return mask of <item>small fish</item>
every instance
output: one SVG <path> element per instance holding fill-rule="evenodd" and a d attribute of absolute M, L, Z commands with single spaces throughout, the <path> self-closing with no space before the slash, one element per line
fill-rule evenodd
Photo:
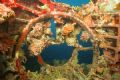
<path fill-rule="evenodd" d="M 43 59 L 41 55 L 37 55 L 38 63 L 42 65 L 44 64 L 44 63 Z"/>
<path fill-rule="evenodd" d="M 41 56 L 40 54 L 39 56 L 39 48 L 34 45 L 36 44 L 32 44 L 31 46 L 31 50 L 33 54 L 37 57 L 38 63 L 42 65 L 43 63 L 44 65 L 44 62 Z"/>

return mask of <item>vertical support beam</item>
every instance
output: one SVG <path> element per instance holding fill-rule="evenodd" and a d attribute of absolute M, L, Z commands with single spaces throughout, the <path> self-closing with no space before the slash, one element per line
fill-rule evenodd
<path fill-rule="evenodd" d="M 99 47 L 99 43 L 100 42 L 96 41 L 92 44 L 94 44 L 93 55 L 93 62 L 92 63 L 93 67 L 97 64 L 98 60 L 98 58 L 100 55 L 98 45 Z"/>
<path fill-rule="evenodd" d="M 120 47 L 120 13 L 119 16 L 119 21 L 117 29 L 118 27 L 118 34 L 117 43 L 116 56 L 116 62 L 120 62 L 120 53 L 119 55 Z"/>

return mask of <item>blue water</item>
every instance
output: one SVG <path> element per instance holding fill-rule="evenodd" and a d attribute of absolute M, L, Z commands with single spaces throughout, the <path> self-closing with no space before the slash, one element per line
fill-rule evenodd
<path fill-rule="evenodd" d="M 52 34 L 53 39 L 56 39 L 56 23 L 54 23 L 54 19 L 53 18 L 49 21 L 51 22 L 51 27 L 50 25 L 51 28 L 51 32 L 52 30 L 53 36 Z"/>
<path fill-rule="evenodd" d="M 73 6 L 82 6 L 80 5 L 85 4 L 89 2 L 91 0 L 55 0 L 53 1 L 65 3 L 70 5 Z"/>
<path fill-rule="evenodd" d="M 67 43 L 62 43 L 64 44 L 57 45 L 47 46 L 49 47 L 45 48 L 41 54 L 45 62 L 52 64 L 53 61 L 56 60 L 68 60 L 71 56 L 74 48 L 73 47 L 69 47 L 65 44 Z M 92 62 L 93 52 L 94 51 L 91 50 L 87 51 L 79 51 L 78 59 L 80 64 L 83 63 L 91 64 L 90 63 Z M 36 57 L 29 57 L 27 63 L 26 62 L 26 66 L 28 69 L 32 69 L 32 71 L 38 70 L 40 65 L 38 63 Z M 60 2 L 72 5 L 73 6 L 82 6 L 80 5 L 85 4 L 89 2 L 89 0 L 53 0 L 56 2 Z M 79 41 L 81 33 L 77 36 L 78 39 L 80 44 L 85 47 L 89 47 L 93 45 L 92 44 L 90 40 L 86 41 L 88 42 L 84 42 L 80 40 Z M 52 19 L 51 18 L 51 22 L 52 24 L 51 29 L 53 33 L 53 37 L 55 40 L 56 36 L 56 27 L 55 29 L 56 24 L 54 24 L 54 20 Z M 25 52 L 26 54 L 27 52 L 27 48 L 25 44 L 23 47 L 23 48 Z"/>

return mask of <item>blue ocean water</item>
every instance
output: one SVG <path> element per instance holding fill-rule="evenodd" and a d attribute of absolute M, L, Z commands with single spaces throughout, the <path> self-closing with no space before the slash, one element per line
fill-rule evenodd
<path fill-rule="evenodd" d="M 81 6 L 82 4 L 86 4 L 91 0 L 53 0 L 56 2 L 60 2 L 68 4 L 72 6 Z"/>
<path fill-rule="evenodd" d="M 54 60 L 65 60 L 65 61 L 69 59 L 71 56 L 74 48 L 72 47 L 68 47 L 66 43 L 62 43 L 64 44 L 57 45 L 53 45 L 49 46 L 43 50 L 43 52 L 41 54 L 45 62 L 52 64 Z M 80 64 L 83 63 L 90 64 L 92 61 L 93 51 L 91 50 L 87 51 L 79 51 L 78 59 Z M 64 3 L 69 4 L 72 6 L 81 6 L 82 4 L 86 4 L 90 1 L 88 0 L 53 0 L 56 2 L 60 2 Z M 36 57 L 29 57 L 27 63 L 26 62 L 26 66 L 28 69 L 32 69 L 33 71 L 40 68 L 38 67 L 40 66 L 37 61 Z M 84 42 L 80 40 L 79 40 L 80 38 L 81 33 L 80 33 L 77 38 L 78 38 L 80 45 L 81 44 L 83 45 L 81 46 L 87 47 L 92 46 L 92 44 L 90 40 L 86 41 L 88 42 Z M 51 29 L 53 33 L 53 38 L 56 38 L 55 32 L 56 34 L 56 27 L 55 29 L 56 24 L 53 23 L 54 21 L 55 20 L 51 19 L 52 27 L 51 25 Z M 27 51 L 27 47 L 25 46 L 23 46 L 23 48 L 25 52 Z"/>

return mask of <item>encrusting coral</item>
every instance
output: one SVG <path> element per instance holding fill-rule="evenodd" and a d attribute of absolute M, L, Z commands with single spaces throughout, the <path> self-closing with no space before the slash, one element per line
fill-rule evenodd
<path fill-rule="evenodd" d="M 30 8 L 23 5 L 18 2 L 13 1 L 13 3 L 10 2 L 12 1 L 7 1 L 12 4 L 9 4 L 5 3 L 5 0 L 2 0 L 4 4 L 0 4 L 0 25 L 2 25 L 0 31 L 3 35 L 0 34 L 0 53 L 2 52 L 1 56 L 5 55 L 5 62 L 7 62 L 13 69 L 13 71 L 10 67 L 11 74 L 16 75 L 22 80 L 76 80 L 101 80 L 108 79 L 108 80 L 112 79 L 112 74 L 117 73 L 119 73 L 119 57 L 116 55 L 118 51 L 118 48 L 119 44 L 115 41 L 118 41 L 119 33 L 117 30 L 120 23 L 120 15 L 117 13 L 111 13 L 106 11 L 102 8 L 106 5 L 101 5 L 101 0 L 97 2 L 90 2 L 90 3 L 79 8 L 72 7 L 68 5 L 60 3 L 58 3 L 50 1 L 47 3 L 42 0 L 44 2 L 40 2 L 46 5 L 42 7 L 38 5 L 37 7 L 41 8 L 39 12 L 38 8 L 34 10 L 30 6 Z M 49 46 L 57 44 L 57 45 L 61 44 L 66 42 L 67 46 L 72 46 L 74 49 L 72 54 L 70 58 L 67 63 L 65 63 L 59 66 L 55 66 L 61 61 L 54 61 L 57 63 L 52 66 L 46 63 L 42 58 L 41 54 L 44 49 Z M 21 64 L 25 62 L 24 61 L 23 58 L 27 55 L 28 58 L 27 54 L 22 55 L 23 54 L 22 47 L 24 47 L 24 42 L 26 46 L 27 44 L 28 53 L 33 53 L 33 55 L 37 57 L 38 61 L 38 63 L 42 65 L 41 70 L 38 72 L 32 72 L 26 69 L 24 65 Z M 87 66 L 78 64 L 78 52 L 83 50 L 83 51 L 92 50 L 93 50 L 93 64 Z M 17 36 L 20 36 L 15 39 L 16 37 L 12 34 L 10 34 L 14 31 L 9 32 L 8 27 L 12 23 L 12 19 L 19 20 L 17 21 L 22 22 L 22 24 L 26 25 L 22 30 L 21 32 L 18 32 Z M 30 13 L 35 16 L 33 19 L 29 20 L 24 19 L 16 18 L 14 12 L 17 10 L 12 11 L 12 9 L 7 8 L 4 6 L 6 5 L 11 8 L 20 8 L 20 9 L 28 11 L 29 12 L 25 12 L 26 14 Z M 93 45 L 90 47 L 85 47 L 80 43 L 79 42 L 80 40 L 88 42 L 86 41 L 90 40 L 91 41 Z M 54 19 L 54 23 L 56 24 L 55 30 L 56 28 L 56 32 L 55 34 L 51 27 L 52 26 L 51 19 Z M 100 56 L 100 48 L 105 49 L 104 51 L 104 56 Z M 2 53 L 9 53 L 10 49 L 11 51 L 11 55 L 7 55 Z M 44 9 L 47 4 L 47 10 L 41 10 L 43 7 Z M 82 32 L 79 39 L 78 40 L 78 35 Z M 3 75 L 7 76 L 7 75 L 6 71 Z M 109 63 L 112 59 L 113 63 Z M 7 27 L 4 25 L 8 23 Z M 29 16 L 30 18 L 31 14 L 29 14 L 28 18 Z M 18 25 L 21 23 L 15 23 Z M 110 56 L 114 56 L 115 54 L 115 58 Z M 7 37 L 3 36 L 6 35 L 7 33 Z M 111 55 L 109 53 L 109 52 L 113 54 Z M 6 9 L 5 10 L 2 8 L 6 8 Z M 116 45 L 113 43 L 116 42 Z M 8 12 L 10 11 L 11 13 Z"/>

